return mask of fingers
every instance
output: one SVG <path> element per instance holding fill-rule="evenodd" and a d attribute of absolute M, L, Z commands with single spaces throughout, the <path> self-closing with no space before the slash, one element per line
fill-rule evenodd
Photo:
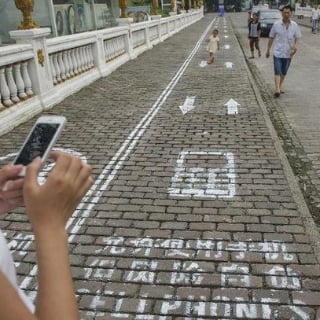
<path fill-rule="evenodd" d="M 79 196 L 82 198 L 90 187 L 92 186 L 93 182 L 91 175 L 92 170 L 90 166 L 84 163 L 83 162 L 81 168 L 77 177 L 77 182 L 76 182 L 79 192 Z"/>
<path fill-rule="evenodd" d="M 65 170 L 64 174 L 65 178 L 68 182 L 68 184 L 75 194 L 78 200 L 80 199 L 92 184 L 91 171 L 91 167 L 87 164 L 83 162 L 80 158 L 69 155 L 65 155 L 67 156 L 63 156 L 64 161 L 68 163 L 68 167 L 66 164 L 58 166 L 56 166 L 56 170 Z M 62 158 L 62 155 L 59 156 Z"/>
<path fill-rule="evenodd" d="M 5 201 L 8 205 L 8 209 L 12 209 L 17 207 L 23 205 L 24 201 L 23 202 L 23 197 L 22 192 L 14 191 L 16 192 L 11 192 L 1 195 L 0 196 L 1 200 Z"/>
<path fill-rule="evenodd" d="M 13 191 L 17 190 L 21 190 L 23 186 L 24 179 L 23 178 L 19 178 L 15 180 L 10 180 L 6 182 L 2 189 L 3 192 Z"/>
<path fill-rule="evenodd" d="M 22 169 L 22 165 L 15 165 L 15 166 L 10 164 L 4 167 L 0 170 L 0 187 L 1 189 L 5 188 L 6 184 L 9 180 L 13 180 L 18 178 L 19 174 Z"/>
<path fill-rule="evenodd" d="M 40 157 L 38 157 L 32 161 L 26 168 L 26 171 L 24 181 L 24 189 L 27 190 L 31 188 L 34 188 L 38 186 L 38 182 L 37 179 L 39 172 L 40 172 L 42 163 Z"/>
<path fill-rule="evenodd" d="M 55 151 L 53 152 L 51 152 L 50 156 L 56 163 L 51 173 L 60 174 L 64 175 L 65 174 L 67 173 L 72 159 L 73 157 L 69 154 L 61 152 Z"/>
<path fill-rule="evenodd" d="M 85 163 L 79 158 L 63 152 L 55 151 L 50 153 L 50 157 L 56 161 L 56 165 L 50 174 L 48 178 L 52 177 L 51 178 L 55 180 L 55 183 L 59 183 L 59 185 L 67 190 L 70 195 L 72 194 L 74 198 L 78 201 L 83 197 L 94 181 L 91 177 L 91 167 Z"/>

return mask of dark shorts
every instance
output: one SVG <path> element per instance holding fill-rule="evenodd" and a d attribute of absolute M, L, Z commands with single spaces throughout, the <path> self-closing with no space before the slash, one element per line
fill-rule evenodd
<path fill-rule="evenodd" d="M 274 56 L 273 58 L 274 64 L 274 74 L 277 75 L 281 75 L 285 76 L 286 75 L 290 65 L 291 61 L 291 59 L 289 58 L 278 58 Z"/>

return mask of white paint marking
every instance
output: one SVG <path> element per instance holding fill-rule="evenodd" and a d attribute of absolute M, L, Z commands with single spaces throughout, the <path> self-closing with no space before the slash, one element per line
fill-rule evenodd
<path fill-rule="evenodd" d="M 229 99 L 227 103 L 223 105 L 226 106 L 227 106 L 227 113 L 230 114 L 238 114 L 238 106 L 240 106 L 240 104 L 238 102 L 231 98 L 232 99 Z"/>
<path fill-rule="evenodd" d="M 179 107 L 183 114 L 184 115 L 195 108 L 194 104 L 195 98 L 195 96 L 187 96 L 183 105 Z"/>
<path fill-rule="evenodd" d="M 300 319 L 307 320 L 311 320 L 310 315 L 309 315 L 302 309 L 298 306 L 296 306 L 292 305 L 294 306 L 289 306 L 290 309 L 300 317 Z M 295 318 L 290 318 L 293 319 Z"/>
<path fill-rule="evenodd" d="M 229 36 L 228 35 L 224 35 L 224 38 L 228 38 Z"/>
<path fill-rule="evenodd" d="M 208 61 L 202 60 L 199 65 L 199 66 L 203 68 L 207 66 L 207 62 Z"/>
<path fill-rule="evenodd" d="M 177 165 L 175 169 L 175 174 L 172 178 L 171 182 L 171 186 L 168 190 L 170 196 L 187 197 L 226 198 L 232 198 L 235 194 L 235 172 L 233 155 L 231 152 L 213 151 L 201 151 L 183 150 L 179 155 L 177 161 Z M 188 164 L 188 159 L 195 156 L 199 157 L 199 162 L 198 167 L 192 166 Z M 214 166 L 216 161 L 219 163 L 219 167 L 208 167 L 208 163 L 212 162 L 212 166 Z"/>
<path fill-rule="evenodd" d="M 230 50 L 230 46 L 231 45 L 228 44 L 224 45 L 224 49 L 228 50 L 229 48 Z"/>
<path fill-rule="evenodd" d="M 229 69 L 233 68 L 233 63 L 231 62 L 225 62 L 225 66 L 228 70 Z"/>

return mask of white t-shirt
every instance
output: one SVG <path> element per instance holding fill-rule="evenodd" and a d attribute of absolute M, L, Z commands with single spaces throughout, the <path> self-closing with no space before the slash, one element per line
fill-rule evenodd
<path fill-rule="evenodd" d="M 319 9 L 313 8 L 312 11 L 312 20 L 318 20 L 319 18 Z"/>
<path fill-rule="evenodd" d="M 15 267 L 12 256 L 9 249 L 7 242 L 3 234 L 0 229 L 0 269 L 10 282 L 12 285 L 17 291 L 25 304 L 32 313 L 34 313 L 34 306 L 27 296 L 25 294 L 19 287 L 17 283 L 16 272 Z"/>

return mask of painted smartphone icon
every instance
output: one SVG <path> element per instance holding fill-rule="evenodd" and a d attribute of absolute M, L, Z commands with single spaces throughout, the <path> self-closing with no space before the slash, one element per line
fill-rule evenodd
<path fill-rule="evenodd" d="M 45 162 L 49 153 L 62 131 L 62 130 L 66 123 L 66 118 L 62 116 L 42 116 L 36 121 L 14 161 L 14 164 L 21 164 L 25 167 L 33 160 L 37 157 L 41 157 L 43 163 Z M 24 175 L 26 169 L 24 168 L 20 174 L 20 175 Z"/>

